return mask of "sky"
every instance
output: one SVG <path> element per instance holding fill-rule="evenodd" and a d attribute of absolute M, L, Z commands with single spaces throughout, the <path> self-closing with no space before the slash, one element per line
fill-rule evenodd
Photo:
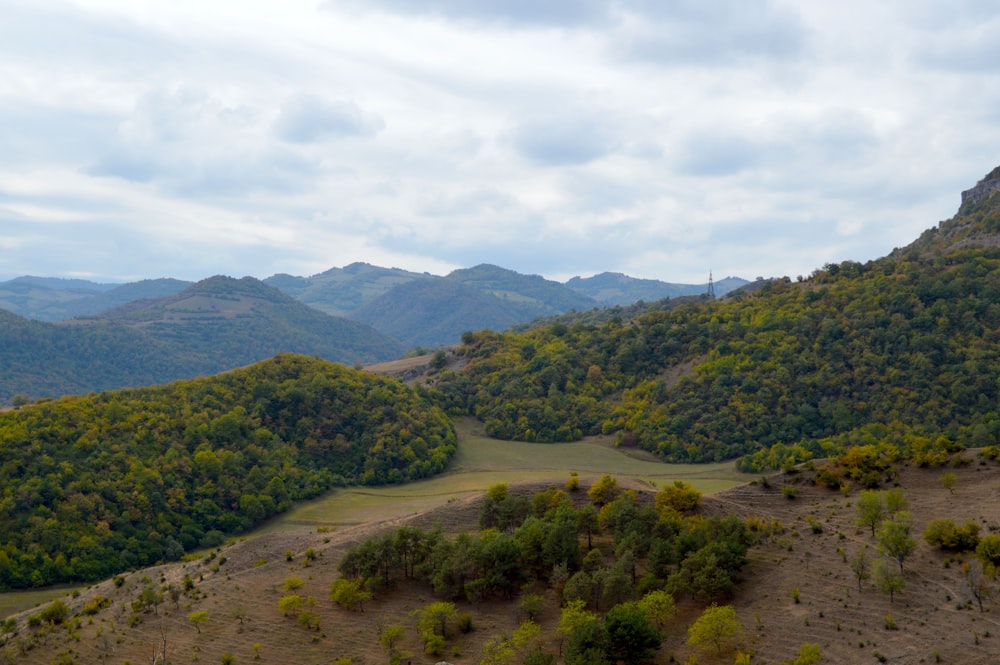
<path fill-rule="evenodd" d="M 437 274 L 486 262 L 560 281 L 610 271 L 671 282 L 704 283 L 708 276 L 805 276 L 829 262 L 878 259 L 956 212 L 961 194 L 1000 163 L 1000 14 L 992 0 L 841 0 L 837 3 L 757 0 L 0 0 L 0 279 L 31 274 L 117 282 L 162 277 L 310 275 L 358 261 Z"/>

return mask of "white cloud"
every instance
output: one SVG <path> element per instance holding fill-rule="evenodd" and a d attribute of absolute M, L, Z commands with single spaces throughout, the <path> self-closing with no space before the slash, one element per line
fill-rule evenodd
<path fill-rule="evenodd" d="M 1000 26 L 991 2 L 969 0 L 950 3 L 794 3 L 789 0 L 559 0 L 555 2 L 352 0 L 241 0 L 155 2 L 148 0 L 0 0 L 0 229 L 4 274 L 89 274 L 108 278 L 316 272 L 357 261 L 439 272 L 483 262 L 556 277 L 612 271 L 673 281 L 703 281 L 708 270 L 745 276 L 807 273 L 829 261 L 872 259 L 908 242 L 957 208 L 959 194 L 1000 162 L 1000 86 L 993 71 Z"/>

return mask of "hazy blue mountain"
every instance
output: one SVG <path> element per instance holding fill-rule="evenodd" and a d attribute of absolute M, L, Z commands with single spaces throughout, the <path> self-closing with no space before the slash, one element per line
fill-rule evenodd
<path fill-rule="evenodd" d="M 376 329 L 399 340 L 409 347 L 424 346 L 433 347 L 457 343 L 464 331 L 487 329 L 499 330 L 543 316 L 557 314 L 576 309 L 588 309 L 597 305 L 594 301 L 573 291 L 562 284 L 534 275 L 525 275 L 492 265 L 483 264 L 472 268 L 457 270 L 444 277 L 426 277 L 394 288 L 352 314 L 352 318 L 366 322 Z"/>
<path fill-rule="evenodd" d="M 214 277 L 192 285 L 180 293 L 157 299 L 135 301 L 98 314 L 57 323 L 32 321 L 5 311 L 0 318 L 0 402 L 22 393 L 32 397 L 53 396 L 159 383 L 233 369 L 288 351 L 348 364 L 369 363 L 393 359 L 403 354 L 403 346 L 361 323 L 327 315 L 307 306 L 253 278 Z"/>
<path fill-rule="evenodd" d="M 464 331 L 485 329 L 502 330 L 535 316 L 526 313 L 517 303 L 456 282 L 440 278 L 424 278 L 399 286 L 361 308 L 352 315 L 356 320 L 364 322 L 376 329 L 401 341 L 407 348 L 444 346 L 457 343 Z"/>
<path fill-rule="evenodd" d="M 701 295 L 707 293 L 709 283 L 699 284 L 688 284 L 670 283 L 657 280 L 630 277 L 621 273 L 606 272 L 587 278 L 575 277 L 566 282 L 566 286 L 575 291 L 591 298 L 603 306 L 626 306 L 639 301 L 651 302 L 667 298 L 674 298 L 682 296 Z M 748 283 L 748 281 L 737 277 L 727 277 L 714 281 L 715 295 L 719 297 Z"/>
<path fill-rule="evenodd" d="M 146 280 L 122 284 L 97 283 L 85 280 L 30 277 L 20 277 L 0 284 L 0 307 L 21 316 L 41 321 L 59 321 L 82 315 L 92 314 L 136 300 L 156 298 L 177 293 L 190 286 L 191 282 L 167 278 Z"/>

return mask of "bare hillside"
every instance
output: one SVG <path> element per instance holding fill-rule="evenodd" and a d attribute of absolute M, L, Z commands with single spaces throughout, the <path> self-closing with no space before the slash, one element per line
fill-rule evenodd
<path fill-rule="evenodd" d="M 779 521 L 783 529 L 753 547 L 734 603 L 744 628 L 743 648 L 753 651 L 753 663 L 789 663 L 803 643 L 819 643 L 825 663 L 992 663 L 1000 659 L 1000 624 L 992 600 L 980 613 L 957 560 L 925 544 L 919 534 L 931 519 L 975 520 L 985 533 L 1000 528 L 1000 465 L 976 460 L 963 468 L 935 469 L 899 468 L 898 483 L 910 503 L 918 546 L 905 563 L 905 588 L 892 602 L 866 581 L 860 593 L 849 563 L 863 544 L 876 551 L 870 531 L 857 527 L 856 490 L 846 494 L 811 485 L 809 472 L 777 476 L 703 499 L 704 513 L 733 513 Z M 199 560 L 145 570 L 93 586 L 75 598 L 64 599 L 74 615 L 62 627 L 28 626 L 35 609 L 16 616 L 16 630 L 6 632 L 0 663 L 151 663 L 166 645 L 167 663 L 219 663 L 230 653 L 237 663 L 330 663 L 347 656 L 353 664 L 386 662 L 386 653 L 378 644 L 378 627 L 396 623 L 408 627 L 403 647 L 413 653 L 412 663 L 435 663 L 443 658 L 422 655 L 412 612 L 435 600 L 428 589 L 415 583 L 401 583 L 395 590 L 366 604 L 363 613 L 335 608 L 327 596 L 339 559 L 349 546 L 374 533 L 404 523 L 403 519 L 333 532 L 277 531 L 238 542 Z M 513 630 L 521 618 L 515 602 L 487 601 L 477 607 L 459 602 L 459 611 L 473 612 L 475 631 L 450 640 L 445 659 L 454 664 L 479 663 L 484 640 Z M 409 524 L 455 532 L 476 528 L 479 500 L 475 496 L 405 520 Z M 685 631 L 705 604 L 683 600 L 657 656 L 657 663 L 684 662 L 691 654 Z M 306 628 L 277 609 L 289 577 L 302 579 L 298 594 L 315 599 L 319 628 Z M 556 654 L 558 609 L 553 592 L 545 592 L 550 604 L 538 619 Z M 146 611 L 136 611 L 133 605 L 147 588 L 184 590 L 186 578 L 188 589 L 173 599 L 168 591 Z M 943 472 L 954 471 L 958 480 L 953 494 L 940 483 Z M 700 663 L 733 663 L 732 652 L 716 659 L 699 653 Z M 108 598 L 111 604 L 88 615 L 98 597 Z M 780 490 L 787 484 L 797 488 L 793 500 Z M 200 623 L 190 620 L 197 612 L 206 612 Z M 518 489 L 528 493 L 542 488 L 538 485 Z"/>

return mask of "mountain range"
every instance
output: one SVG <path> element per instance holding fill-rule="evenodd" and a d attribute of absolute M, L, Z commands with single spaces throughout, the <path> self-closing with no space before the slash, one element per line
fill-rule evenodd
<path fill-rule="evenodd" d="M 164 278 L 117 285 L 80 280 L 24 276 L 0 284 L 0 363 L 6 369 L 0 379 L 0 403 L 22 394 L 33 398 L 151 384 L 222 371 L 268 358 L 280 352 L 301 353 L 348 364 L 362 364 L 395 359 L 414 347 L 438 347 L 457 343 L 463 332 L 484 329 L 502 330 L 541 317 L 602 307 L 614 302 L 682 291 L 704 292 L 707 286 L 671 284 L 616 275 L 613 289 L 605 275 L 570 280 L 569 285 L 488 265 L 457 270 L 444 277 L 356 263 L 308 277 L 276 275 L 263 280 L 214 276 L 196 283 Z M 734 277 L 718 282 L 717 294 L 746 283 Z"/>

